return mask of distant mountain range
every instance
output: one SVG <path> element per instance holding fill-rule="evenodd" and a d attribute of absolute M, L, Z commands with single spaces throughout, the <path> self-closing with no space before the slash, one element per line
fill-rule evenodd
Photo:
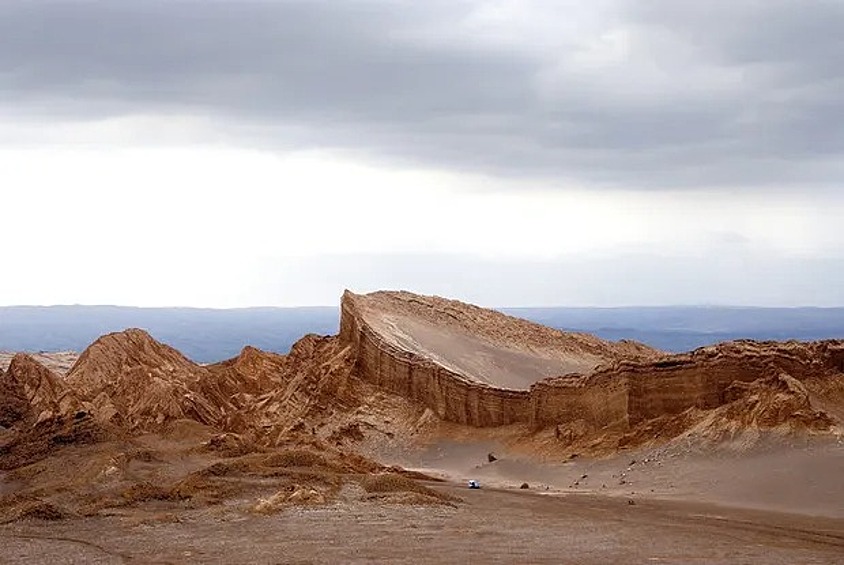
<path fill-rule="evenodd" d="M 107 306 L 59 306 L 43 307 L 0 307 L 0 351 L 80 351 L 101 335 L 133 327 L 145 329 L 158 339 L 178 349 L 196 362 L 207 363 L 233 357 L 247 344 L 269 351 L 286 353 L 292 344 L 307 333 L 335 334 L 339 325 L 339 313 L 336 307 L 218 309 L 171 308 L 142 308 Z M 844 337 L 844 308 L 648 307 L 599 308 L 501 308 L 503 312 L 556 328 L 592 333 L 609 340 L 633 339 L 667 351 L 679 352 L 722 341 L 745 338 L 761 340 L 812 340 Z"/>
<path fill-rule="evenodd" d="M 503 310 L 512 315 L 526 318 L 541 324 L 557 328 L 588 332 L 608 340 L 633 339 L 666 351 L 680 352 L 719 342 L 739 339 L 772 340 L 780 341 L 794 339 L 804 341 L 844 338 L 844 308 L 772 308 L 708 306 L 696 307 L 675 307 L 573 308 L 511 308 Z"/>
<path fill-rule="evenodd" d="M 101 335 L 134 327 L 145 329 L 157 339 L 174 347 L 196 362 L 205 363 L 235 357 L 246 344 L 268 351 L 286 353 L 291 345 L 307 333 L 332 334 L 337 332 L 339 324 L 338 308 L 331 307 L 219 309 L 169 308 L 143 308 L 104 306 L 66 306 L 32 307 L 0 307 L 0 351 L 41 351 L 82 350 Z"/>

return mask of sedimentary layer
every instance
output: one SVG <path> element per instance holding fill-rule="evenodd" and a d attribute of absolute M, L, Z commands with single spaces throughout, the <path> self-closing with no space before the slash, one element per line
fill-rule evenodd
<path fill-rule="evenodd" d="M 576 422 L 583 430 L 624 429 L 647 420 L 681 413 L 690 409 L 712 409 L 735 401 L 743 389 L 735 383 L 772 382 L 771 377 L 794 379 L 805 384 L 809 400 L 836 413 L 844 402 L 844 341 L 807 343 L 738 341 L 703 348 L 687 354 L 667 355 L 633 342 L 610 343 L 588 335 L 562 332 L 454 301 L 405 293 L 381 292 L 363 296 L 345 292 L 342 302 L 339 340 L 352 348 L 357 374 L 363 380 L 425 405 L 444 420 L 481 427 L 526 423 L 535 429 Z"/>

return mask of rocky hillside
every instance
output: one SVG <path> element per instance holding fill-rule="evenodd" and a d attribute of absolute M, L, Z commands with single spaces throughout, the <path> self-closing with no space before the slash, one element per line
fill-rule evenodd
<path fill-rule="evenodd" d="M 694 431 L 718 439 L 748 428 L 820 433 L 838 429 L 844 417 L 844 342 L 732 342 L 672 356 L 633 342 L 612 343 L 587 335 L 562 332 L 449 299 L 383 292 L 364 296 L 344 294 L 339 336 L 305 336 L 284 356 L 248 347 L 232 360 L 201 367 L 140 329 L 131 329 L 101 337 L 85 350 L 64 378 L 27 355 L 16 355 L 0 378 L 0 455 L 10 466 L 62 443 L 166 432 L 179 422 L 191 421 L 228 435 L 221 445 L 277 445 L 291 434 L 303 434 L 338 445 L 357 442 L 375 433 L 380 440 L 413 436 L 422 426 L 438 422 L 468 430 L 506 426 L 514 440 L 546 438 L 561 445 L 595 444 L 608 449 L 675 438 Z"/>

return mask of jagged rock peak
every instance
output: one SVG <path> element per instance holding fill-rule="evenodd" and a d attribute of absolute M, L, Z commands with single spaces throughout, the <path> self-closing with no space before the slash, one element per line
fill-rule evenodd
<path fill-rule="evenodd" d="M 132 328 L 120 332 L 110 333 L 99 338 L 84 351 L 67 375 L 67 381 L 82 391 L 98 388 L 105 383 L 112 383 L 129 375 L 180 381 L 195 379 L 195 374 L 200 367 L 188 359 L 177 350 L 156 340 L 148 333 L 142 329 Z"/>
<path fill-rule="evenodd" d="M 1 410 L 7 412 L 12 406 L 17 405 L 18 418 L 33 417 L 38 422 L 53 418 L 72 415 L 84 409 L 78 397 L 62 379 L 27 353 L 18 353 L 13 357 L 8 370 L 2 378 L 3 405 L 8 408 Z M 12 409 L 9 416 L 16 410 Z"/>

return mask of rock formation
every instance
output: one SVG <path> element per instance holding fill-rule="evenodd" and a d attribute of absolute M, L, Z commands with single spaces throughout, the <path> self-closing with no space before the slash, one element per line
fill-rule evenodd
<path fill-rule="evenodd" d="M 589 371 L 600 364 L 623 358 L 648 359 L 658 355 L 657 351 L 635 342 L 610 343 L 589 335 L 559 331 L 493 311 L 446 299 L 420 296 L 404 292 L 382 292 L 361 296 L 347 291 L 342 298 L 340 339 L 354 347 L 358 372 L 361 378 L 402 396 L 423 403 L 445 420 L 476 426 L 495 426 L 525 421 L 530 418 L 530 386 L 541 379 L 574 371 Z"/>
<path fill-rule="evenodd" d="M 667 355 L 633 342 L 610 343 L 588 335 L 562 332 L 454 301 L 405 293 L 382 292 L 361 296 L 346 292 L 342 300 L 340 340 L 353 348 L 357 375 L 363 380 L 425 405 L 445 421 L 483 427 L 524 423 L 534 430 L 562 424 L 586 433 L 609 429 L 625 430 L 640 423 L 693 409 L 710 410 L 735 402 L 742 383 L 771 383 L 770 377 L 806 388 L 802 396 L 789 387 L 790 400 L 775 411 L 757 410 L 753 422 L 767 427 L 789 418 L 787 411 L 811 414 L 812 428 L 828 427 L 844 406 L 844 341 L 810 343 L 737 341 L 703 348 L 687 354 Z M 827 416 L 818 415 L 814 404 L 828 411 Z"/>
<path fill-rule="evenodd" d="M 397 292 L 380 292 L 363 296 L 344 293 L 339 336 L 305 336 L 284 356 L 246 347 L 236 358 L 208 366 L 197 365 L 172 348 L 158 342 L 142 330 L 132 329 L 100 337 L 84 352 L 63 379 L 27 355 L 16 355 L 5 373 L 0 372 L 0 426 L 20 430 L 41 423 L 42 447 L 57 437 L 96 437 L 95 426 L 128 435 L 161 430 L 179 420 L 191 420 L 221 432 L 237 433 L 275 446 L 286 433 L 302 433 L 335 442 L 360 441 L 373 428 L 390 438 L 398 426 L 408 430 L 423 418 L 477 427 L 511 426 L 521 434 L 553 429 L 559 442 L 610 433 L 621 443 L 642 442 L 655 437 L 667 439 L 691 429 L 722 430 L 750 427 L 821 431 L 844 421 L 844 342 L 731 342 L 672 356 L 633 342 L 610 343 L 589 335 L 559 331 L 456 301 Z"/>
<path fill-rule="evenodd" d="M 242 388 L 240 383 L 225 379 L 194 363 L 172 348 L 156 341 L 143 330 L 130 329 L 101 337 L 83 352 L 66 377 L 67 383 L 86 401 L 92 405 L 99 418 L 128 429 L 150 429 L 176 419 L 192 419 L 205 424 L 224 427 L 227 417 L 237 412 L 230 399 Z"/>
<path fill-rule="evenodd" d="M 29 355 L 20 353 L 12 359 L 8 371 L 0 375 L 0 425 L 8 427 L 20 420 L 26 420 L 33 425 L 59 417 L 72 417 L 85 409 L 77 395 L 56 375 Z"/>

